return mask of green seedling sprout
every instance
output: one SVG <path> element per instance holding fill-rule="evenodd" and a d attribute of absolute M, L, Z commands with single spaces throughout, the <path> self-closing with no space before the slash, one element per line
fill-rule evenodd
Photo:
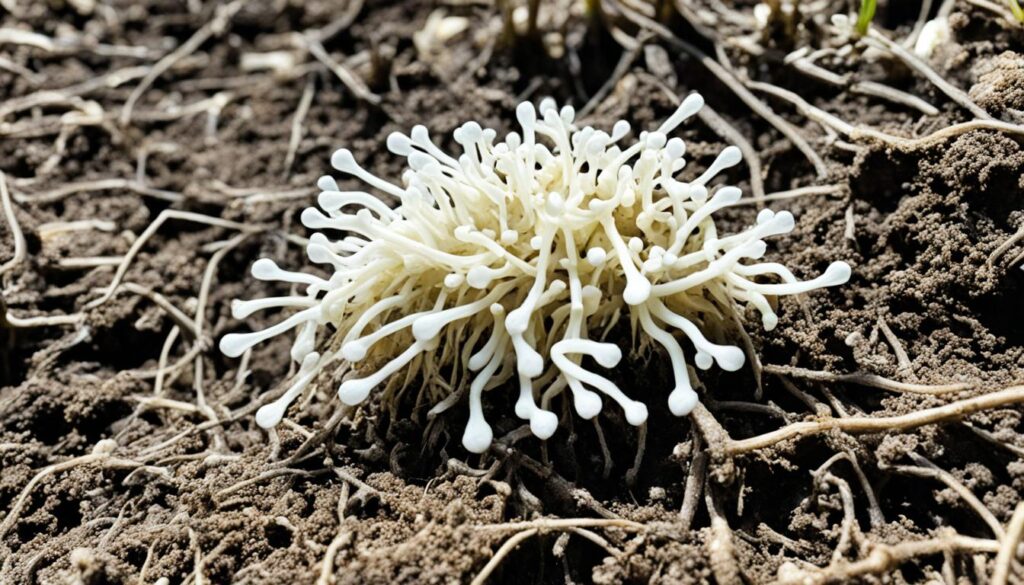
<path fill-rule="evenodd" d="M 1008 0 L 1008 2 L 1011 12 L 1018 22 L 1024 24 L 1024 7 L 1020 6 L 1019 0 Z"/>
<path fill-rule="evenodd" d="M 875 15 L 877 0 L 862 0 L 861 2 L 855 29 L 859 36 L 865 36 L 872 21 Z M 1017 0 L 1008 0 L 1012 3 L 1016 3 Z"/>

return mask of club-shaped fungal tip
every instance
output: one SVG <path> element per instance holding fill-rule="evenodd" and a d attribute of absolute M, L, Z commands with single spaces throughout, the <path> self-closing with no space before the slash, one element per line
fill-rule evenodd
<path fill-rule="evenodd" d="M 399 187 L 361 168 L 350 150 L 340 148 L 331 155 L 332 167 L 400 200 L 395 206 L 365 191 L 341 191 L 332 176 L 319 177 L 318 205 L 301 212 L 301 223 L 312 231 L 305 248 L 309 261 L 318 265 L 316 273 L 285 271 L 268 258 L 252 264 L 254 278 L 291 284 L 290 295 L 230 303 L 233 317 L 240 319 L 265 308 L 284 311 L 279 322 L 259 332 L 225 334 L 218 343 L 223 354 L 237 358 L 256 344 L 294 329 L 290 358 L 303 364 L 285 395 L 256 411 L 257 425 L 274 427 L 319 369 L 341 360 L 358 365 L 358 378 L 347 379 L 336 389 L 344 404 L 360 405 L 378 388 L 420 381 L 426 396 L 447 408 L 468 388 L 470 416 L 462 438 L 468 452 L 485 453 L 494 438 L 483 405 L 508 379 L 518 375 L 520 396 L 514 411 L 541 440 L 554 436 L 560 418 L 548 409 L 551 400 L 571 400 L 576 413 L 585 420 L 598 416 L 607 398 L 619 405 L 631 426 L 648 422 L 648 406 L 627 396 L 629 392 L 593 370 L 620 367 L 626 339 L 663 346 L 671 359 L 675 385 L 668 397 L 669 411 L 682 417 L 698 406 L 685 357 L 692 345 L 695 368 L 734 371 L 744 366 L 746 355 L 737 346 L 712 344 L 731 331 L 737 305 L 756 309 L 767 331 L 779 325 L 773 298 L 848 282 L 851 270 L 846 262 L 834 262 L 816 279 L 800 282 L 781 263 L 757 263 L 767 251 L 766 238 L 790 232 L 796 223 L 788 211 L 760 210 L 755 224 L 737 233 L 720 234 L 714 213 L 741 201 L 740 189 L 711 183 L 716 174 L 743 161 L 741 149 L 727 145 L 701 175 L 685 172 L 686 143 L 673 133 L 703 106 L 703 97 L 692 93 L 659 127 L 640 132 L 634 145 L 617 145 L 632 131 L 628 122 L 619 120 L 610 128 L 576 127 L 576 110 L 545 97 L 537 108 L 525 101 L 514 110 L 521 129 L 503 135 L 470 120 L 455 129 L 454 140 L 461 151 L 447 154 L 434 144 L 425 125 L 388 135 L 386 148 L 407 161 Z M 617 323 L 631 323 L 634 335 L 617 337 Z M 457 385 L 431 378 L 459 371 Z"/>

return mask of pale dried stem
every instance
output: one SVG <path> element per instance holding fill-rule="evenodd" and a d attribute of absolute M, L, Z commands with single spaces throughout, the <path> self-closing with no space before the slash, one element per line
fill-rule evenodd
<path fill-rule="evenodd" d="M 763 368 L 759 353 L 755 347 L 751 338 L 745 329 L 743 321 L 740 317 L 742 311 L 738 308 L 734 306 L 734 310 L 731 312 L 730 317 L 734 324 L 753 373 L 756 384 L 756 389 L 754 394 L 755 400 L 760 400 L 763 395 Z"/>
<path fill-rule="evenodd" d="M 759 203 L 797 198 L 807 196 L 813 196 L 832 195 L 840 193 L 845 189 L 844 185 L 832 184 L 831 185 L 809 186 L 774 192 L 767 194 L 762 197 L 753 197 L 741 199 L 737 205 Z"/>
<path fill-rule="evenodd" d="M 989 256 L 986 261 L 986 265 L 991 265 L 1000 257 L 1013 247 L 1024 239 L 1024 224 L 1023 222 L 1016 232 L 996 248 Z"/>
<path fill-rule="evenodd" d="M 913 369 L 910 358 L 899 339 L 889 327 L 886 321 L 883 317 L 879 317 L 877 323 L 880 330 L 892 348 L 896 356 L 900 372 L 911 373 Z"/>
<path fill-rule="evenodd" d="M 149 568 L 153 558 L 153 553 L 156 546 L 155 539 L 153 543 L 152 541 L 147 548 L 147 553 L 136 581 L 136 585 L 146 585 L 146 574 Z"/>
<path fill-rule="evenodd" d="M 4 276 L 10 271 L 16 267 L 25 260 L 27 253 L 26 241 L 24 235 L 16 217 L 10 193 L 7 185 L 6 174 L 0 171 L 0 202 L 2 202 L 4 215 L 8 224 L 12 236 L 14 249 L 12 258 L 0 266 L 0 277 Z"/>
<path fill-rule="evenodd" d="M 638 427 L 637 449 L 632 467 L 625 474 L 626 483 L 629 487 L 635 485 L 636 479 L 640 469 L 646 449 L 648 428 L 646 422 Z"/>
<path fill-rule="evenodd" d="M 592 96 L 578 113 L 577 118 L 581 120 L 594 110 L 611 92 L 619 81 L 628 71 L 652 35 L 646 31 L 642 31 L 633 46 L 622 53 L 612 73 Z"/>
<path fill-rule="evenodd" d="M 730 445 L 733 441 L 729 436 L 727 432 L 702 403 L 698 402 L 689 416 L 702 437 L 707 448 L 714 458 L 718 458 L 725 454 L 724 449 Z"/>
<path fill-rule="evenodd" d="M 989 431 L 977 427 L 965 421 L 964 426 L 976 435 L 994 445 L 1004 449 L 1020 458 L 1024 458 L 1024 448 L 1018 446 L 1001 440 Z"/>
<path fill-rule="evenodd" d="M 132 469 L 142 466 L 142 463 L 124 458 L 114 457 L 109 453 L 97 453 L 96 452 L 44 467 L 28 482 L 14 501 L 0 525 L 0 537 L 5 536 L 9 530 L 13 527 L 33 489 L 43 480 L 50 475 L 62 472 L 83 465 L 99 462 L 104 468 L 121 469 Z"/>
<path fill-rule="evenodd" d="M 289 476 L 311 477 L 325 473 L 327 470 L 308 471 L 299 469 L 289 468 L 278 468 L 265 470 L 257 476 L 236 483 L 218 491 L 213 494 L 214 499 L 223 502 L 223 499 L 230 495 L 234 494 L 249 486 L 258 484 L 278 477 Z"/>
<path fill-rule="evenodd" d="M 572 528 L 616 528 L 636 532 L 642 532 L 648 529 L 647 525 L 629 520 L 618 518 L 544 518 L 535 520 L 485 525 L 477 525 L 472 527 L 476 530 L 485 531 L 520 531 L 529 529 L 550 530 L 564 530 Z"/>
<path fill-rule="evenodd" d="M 829 372 L 789 366 L 767 364 L 763 366 L 765 372 L 777 375 L 823 382 L 838 383 L 850 383 L 893 392 L 930 395 L 940 395 L 964 391 L 974 388 L 977 384 L 964 382 L 935 385 L 900 382 L 883 377 L 875 374 L 861 373 L 837 374 Z"/>
<path fill-rule="evenodd" d="M 136 158 L 136 169 L 135 178 L 137 183 L 141 185 L 147 185 L 148 181 L 147 172 L 147 165 L 150 155 L 154 153 L 163 154 L 172 154 L 177 152 L 181 149 L 178 144 L 170 142 L 155 142 L 151 143 L 147 142 L 140 148 Z"/>
<path fill-rule="evenodd" d="M 750 88 L 774 95 L 789 102 L 808 118 L 826 128 L 830 128 L 852 140 L 874 139 L 905 151 L 927 147 L 952 137 L 976 130 L 993 130 L 1024 137 L 1024 126 L 993 120 L 977 120 L 951 125 L 919 138 L 909 138 L 899 137 L 869 128 L 852 125 L 831 114 L 812 105 L 795 93 L 771 84 L 747 80 L 746 85 Z"/>
<path fill-rule="evenodd" d="M 902 45 L 905 47 L 912 48 L 920 34 L 926 23 L 932 7 L 933 0 L 923 0 L 916 20 L 910 34 L 903 40 Z"/>
<path fill-rule="evenodd" d="M 131 262 L 145 244 L 167 219 L 177 219 L 251 233 L 261 231 L 265 228 L 258 226 L 243 224 L 192 212 L 188 212 L 169 209 L 162 211 L 159 215 L 133 243 L 125 255 L 112 280 L 101 296 L 85 305 L 85 309 L 92 309 L 108 301 L 117 289 Z"/>
<path fill-rule="evenodd" d="M 954 556 L 951 551 L 943 551 L 943 564 L 941 570 L 937 575 L 941 581 L 950 585 L 957 585 L 958 581 L 955 574 L 954 567 Z"/>
<path fill-rule="evenodd" d="M 90 269 L 105 266 L 116 266 L 124 259 L 120 256 L 95 256 L 93 257 L 80 257 L 62 258 L 57 261 L 57 267 L 64 269 L 71 270 Z"/>
<path fill-rule="evenodd" d="M 905 430 L 931 424 L 956 420 L 977 412 L 1024 403 L 1024 386 L 1015 386 L 968 399 L 960 400 L 942 406 L 924 409 L 902 415 L 879 417 L 859 416 L 792 423 L 774 431 L 742 440 L 732 440 L 713 418 L 702 417 L 700 427 L 707 441 L 712 444 L 707 432 L 717 436 L 723 455 L 734 456 L 769 447 L 786 440 L 806 437 L 834 430 L 855 434 Z M 701 409 L 699 405 L 694 413 Z"/>
<path fill-rule="evenodd" d="M 170 122 L 199 115 L 206 114 L 207 118 L 204 130 L 204 137 L 209 141 L 215 140 L 215 133 L 218 119 L 221 111 L 230 103 L 241 95 L 250 95 L 258 90 L 258 86 L 251 86 L 237 92 L 221 91 L 212 96 L 182 105 L 171 105 L 161 110 L 143 110 L 133 115 L 133 120 L 141 122 Z"/>
<path fill-rule="evenodd" d="M 129 190 L 138 194 L 170 202 L 179 202 L 184 200 L 184 195 L 176 192 L 151 188 L 134 179 L 108 178 L 67 184 L 52 190 L 38 193 L 28 194 L 15 193 L 14 199 L 22 203 L 44 204 L 56 202 L 74 194 L 114 190 Z"/>
<path fill-rule="evenodd" d="M 214 447 L 215 452 L 221 452 L 225 451 L 227 442 L 224 434 L 224 430 L 220 424 L 220 420 L 215 411 L 206 399 L 204 381 L 204 364 L 202 355 L 198 354 L 193 363 L 193 382 L 192 386 L 196 396 L 196 404 L 198 411 L 204 415 L 209 421 L 216 424 L 208 430 L 213 435 Z"/>
<path fill-rule="evenodd" d="M 312 30 L 308 34 L 322 43 L 329 40 L 342 31 L 347 29 L 356 19 L 364 6 L 364 0 L 352 0 L 347 2 L 343 11 L 337 18 L 319 29 Z"/>
<path fill-rule="evenodd" d="M 195 413 L 198 409 L 194 404 L 165 398 L 160 397 L 142 396 L 132 396 L 131 398 L 140 404 L 143 409 L 156 409 L 161 408 L 181 411 L 187 413 Z"/>
<path fill-rule="evenodd" d="M 310 187 L 289 188 L 285 186 L 264 188 L 243 188 L 233 187 L 217 180 L 211 180 L 209 188 L 232 199 L 241 199 L 247 205 L 258 203 L 296 199 L 308 197 L 317 193 L 317 188 Z M 305 239 L 300 245 L 305 245 Z"/>
<path fill-rule="evenodd" d="M 766 404 L 755 402 L 734 400 L 728 401 L 718 401 L 711 399 L 705 399 L 704 402 L 710 407 L 716 410 L 728 410 L 761 414 L 766 416 L 780 419 L 784 422 L 789 422 L 790 414 L 773 402 L 769 402 Z"/>
<path fill-rule="evenodd" d="M 712 574 L 719 585 L 743 585 L 743 579 L 741 575 L 735 546 L 733 533 L 726 520 L 719 511 L 713 499 L 711 490 L 706 477 L 704 489 L 704 501 L 711 520 L 710 533 L 705 545 Z"/>
<path fill-rule="evenodd" d="M 866 558 L 855 562 L 830 566 L 824 569 L 799 569 L 787 577 L 776 582 L 782 585 L 817 585 L 827 583 L 848 583 L 867 575 L 881 575 L 893 570 L 904 562 L 918 557 L 939 554 L 948 551 L 959 553 L 993 553 L 998 551 L 998 542 L 993 540 L 979 539 L 953 533 L 942 537 L 919 541 L 905 542 L 895 545 L 875 544 Z"/>
<path fill-rule="evenodd" d="M 202 554 L 201 545 L 195 531 L 189 526 L 187 530 L 189 538 L 189 549 L 193 549 L 193 571 L 185 581 L 194 581 L 196 585 L 203 585 L 205 581 L 202 568 Z"/>
<path fill-rule="evenodd" d="M 285 419 L 280 423 L 284 426 L 294 431 L 303 437 L 303 438 L 308 439 L 312 437 L 313 433 L 301 425 L 289 419 Z"/>
<path fill-rule="evenodd" d="M 346 405 L 339 405 L 324 426 L 303 442 L 299 447 L 294 450 L 288 458 L 273 465 L 285 466 L 285 467 L 296 463 L 317 447 L 324 444 L 332 434 L 336 431 L 352 408 Z"/>
<path fill-rule="evenodd" d="M 284 176 L 287 178 L 291 173 L 297 151 L 301 141 L 303 133 L 303 125 L 312 103 L 315 92 L 315 87 L 316 81 L 315 76 L 310 76 L 301 97 L 295 114 L 292 121 L 289 145 L 284 164 Z"/>
<path fill-rule="evenodd" d="M 508 539 L 496 552 L 481 571 L 472 581 L 471 585 L 483 585 L 506 556 L 510 553 L 521 543 L 539 533 L 550 531 L 571 531 L 588 528 L 617 528 L 631 531 L 642 532 L 647 529 L 644 524 L 620 519 L 606 519 L 584 518 L 554 519 L 545 518 L 531 521 L 477 526 L 473 528 L 482 531 L 500 531 L 513 530 L 518 532 Z"/>
<path fill-rule="evenodd" d="M 842 562 L 854 541 L 863 541 L 863 536 L 856 519 L 856 511 L 852 491 L 846 481 L 828 472 L 821 473 L 820 481 L 833 486 L 839 491 L 843 509 L 843 518 L 840 528 L 840 538 L 832 554 L 832 564 L 838 564 Z"/>
<path fill-rule="evenodd" d="M 597 416 L 591 421 L 594 426 L 602 456 L 603 461 L 602 478 L 607 479 L 609 478 L 614 464 L 610 450 L 605 436 Z"/>
<path fill-rule="evenodd" d="M 226 244 L 214 253 L 206 267 L 201 283 L 193 321 L 193 326 L 196 340 L 202 339 L 205 326 L 205 314 L 211 286 L 217 272 L 218 267 L 224 256 L 246 240 L 252 234 L 248 233 L 242 233 L 228 240 Z"/>
<path fill-rule="evenodd" d="M 1005 535 L 1003 528 L 994 515 L 970 490 L 948 472 L 942 469 L 927 459 L 911 452 L 910 456 L 917 466 L 879 464 L 879 468 L 891 470 L 897 473 L 939 481 L 956 493 L 989 527 L 997 539 L 1003 539 Z"/>
<path fill-rule="evenodd" d="M 158 397 L 162 396 L 164 380 L 166 373 L 166 368 L 170 352 L 181 331 L 180 325 L 174 325 L 168 334 L 162 346 L 158 361 L 156 377 L 153 393 Z"/>
<path fill-rule="evenodd" d="M 539 529 L 535 528 L 531 528 L 520 532 L 507 539 L 494 555 L 472 581 L 470 585 L 484 585 L 487 581 L 493 571 L 499 566 L 503 559 L 515 549 L 522 542 L 538 534 Z"/>
<path fill-rule="evenodd" d="M 344 511 L 349 499 L 350 488 L 348 482 L 342 484 L 341 491 L 337 507 L 339 527 L 338 532 L 329 544 L 321 561 L 321 567 L 317 582 L 317 585 L 331 585 L 334 581 L 334 574 L 335 558 L 339 549 L 351 542 L 352 535 L 350 531 L 343 528 L 345 516 Z"/>
<path fill-rule="evenodd" d="M 654 32 L 666 42 L 688 54 L 703 65 L 717 78 L 736 94 L 739 99 L 791 141 L 794 145 L 811 163 L 819 177 L 828 176 L 828 169 L 823 160 L 800 134 L 798 130 L 777 114 L 766 104 L 753 95 L 737 78 L 734 72 L 719 63 L 695 46 L 681 39 L 661 24 L 619 3 L 625 17 L 639 26 L 644 27 Z"/>
<path fill-rule="evenodd" d="M 569 530 L 574 533 L 583 537 L 597 545 L 606 551 L 611 557 L 619 557 L 624 553 L 612 545 L 606 539 L 594 532 L 584 528 L 570 528 Z"/>
<path fill-rule="evenodd" d="M 312 35 L 304 35 L 298 34 L 294 36 L 297 47 L 307 50 L 310 54 L 330 70 L 356 97 L 374 105 L 380 104 L 382 98 L 370 90 L 363 80 L 341 63 L 333 59 L 327 52 L 319 40 Z"/>
<path fill-rule="evenodd" d="M 277 191 L 258 192 L 244 198 L 242 202 L 246 205 L 253 205 L 258 203 L 262 203 L 284 201 L 307 198 L 316 193 L 316 189 L 312 188 L 296 188 Z"/>
<path fill-rule="evenodd" d="M 1008 10 L 1005 2 L 1001 4 L 987 0 L 963 0 L 967 3 L 986 10 L 1000 17 L 1003 21 L 1004 25 L 1010 25 L 1012 31 L 1021 25 L 1013 18 L 1010 10 Z"/>
<path fill-rule="evenodd" d="M 25 79 L 30 85 L 37 86 L 45 81 L 45 77 L 38 74 L 4 56 L 0 56 L 0 69 L 8 71 Z"/>
<path fill-rule="evenodd" d="M 886 99 L 892 102 L 916 109 L 926 115 L 933 116 L 938 115 L 939 110 L 929 103 L 918 97 L 883 84 L 869 81 L 854 82 L 850 87 L 850 92 Z"/>
<path fill-rule="evenodd" d="M 915 108 L 925 115 L 934 116 L 938 114 L 939 110 L 929 103 L 918 97 L 883 84 L 870 81 L 863 81 L 851 82 L 851 75 L 839 75 L 818 65 L 812 61 L 810 56 L 785 60 L 799 71 L 817 80 L 833 86 L 846 88 L 852 92 L 881 98 L 905 106 Z"/>
<path fill-rule="evenodd" d="M 811 411 L 817 415 L 823 416 L 831 413 L 829 406 L 797 387 L 792 381 L 784 377 L 779 379 L 785 389 L 791 394 L 806 405 Z"/>
<path fill-rule="evenodd" d="M 995 562 L 995 568 L 992 576 L 991 585 L 1006 585 L 1011 571 L 1011 566 L 1024 531 L 1024 502 L 1018 503 L 1007 527 L 1004 535 L 1001 539 L 1001 544 Z"/>
<path fill-rule="evenodd" d="M 178 433 L 168 439 L 156 444 L 145 448 L 137 455 L 141 458 L 148 460 L 152 459 L 162 451 L 174 445 L 183 439 L 193 434 L 201 432 L 219 425 L 231 423 L 250 416 L 262 405 L 267 396 L 264 394 L 258 399 L 242 407 L 235 411 L 228 417 L 217 422 L 207 421 Z"/>
<path fill-rule="evenodd" d="M 39 239 L 44 241 L 60 234 L 68 232 L 94 230 L 109 232 L 114 231 L 117 227 L 116 223 L 109 221 L 94 219 L 84 219 L 86 220 L 68 221 L 57 221 L 40 224 L 36 229 L 36 234 Z"/>
<path fill-rule="evenodd" d="M 1024 251 L 1020 253 L 1011 260 L 1007 265 L 1012 266 L 1024 261 Z"/>
<path fill-rule="evenodd" d="M 196 561 L 195 568 L 193 574 L 183 582 L 183 585 L 190 585 L 193 583 L 196 585 L 204 585 L 208 582 L 205 576 L 204 568 L 213 560 L 222 554 L 231 545 L 231 541 L 224 539 L 208 553 L 199 557 Z M 201 549 L 197 548 L 197 554 L 201 554 Z"/>
<path fill-rule="evenodd" d="M 208 347 L 211 342 L 209 339 L 204 339 L 201 333 L 195 326 L 192 321 L 186 314 L 171 303 L 166 297 L 150 288 L 131 282 L 123 282 L 122 287 L 130 292 L 146 297 L 159 307 L 164 310 L 175 323 L 179 327 L 189 334 L 192 339 Z"/>
<path fill-rule="evenodd" d="M 3 316 L 6 322 L 11 326 L 17 328 L 29 328 L 50 326 L 73 325 L 81 323 L 85 318 L 84 314 L 80 313 L 65 315 L 40 316 L 19 318 L 8 312 Z"/>
<path fill-rule="evenodd" d="M 679 522 L 683 531 L 688 531 L 691 527 L 699 505 L 701 493 L 706 478 L 707 457 L 700 445 L 700 435 L 695 429 L 692 433 L 694 453 L 690 462 L 690 466 L 685 485 L 682 505 L 679 512 Z"/>
<path fill-rule="evenodd" d="M 138 379 L 156 379 L 162 376 L 173 375 L 177 374 L 180 370 L 193 361 L 197 355 L 203 351 L 203 346 L 195 344 L 185 354 L 174 363 L 170 365 L 151 370 L 133 370 L 129 374 Z"/>
<path fill-rule="evenodd" d="M 154 65 L 131 93 L 122 109 L 120 117 L 120 124 L 125 127 L 131 122 L 134 106 L 150 86 L 164 73 L 182 59 L 192 54 L 204 43 L 212 37 L 222 34 L 236 13 L 245 6 L 246 0 L 235 0 L 230 3 L 218 8 L 214 17 L 197 31 L 184 43 L 175 50 L 163 58 Z"/>
<path fill-rule="evenodd" d="M 356 496 L 360 498 L 365 494 L 370 494 L 382 500 L 387 500 L 386 494 L 370 485 L 355 477 L 353 474 L 342 468 L 334 466 L 332 469 L 337 477 L 343 481 L 357 488 Z"/>
<path fill-rule="evenodd" d="M 5 27 L 0 29 L 0 45 L 12 44 L 31 47 L 52 54 L 66 54 L 71 55 L 83 53 L 92 53 L 99 56 L 144 59 L 151 57 L 151 51 L 145 47 L 114 45 L 93 42 L 82 36 L 54 38 L 40 33 L 16 28 Z"/>
<path fill-rule="evenodd" d="M 844 452 L 845 457 L 851 465 L 864 492 L 869 504 L 869 520 L 872 528 L 878 529 L 885 525 L 885 518 L 877 499 L 874 488 L 872 486 L 853 452 Z"/>
<path fill-rule="evenodd" d="M 100 89 L 113 89 L 123 84 L 145 76 L 150 68 L 145 66 L 131 66 L 88 79 L 78 84 L 57 90 L 44 89 L 24 96 L 11 98 L 0 105 L 0 120 L 14 113 L 48 105 L 65 103 L 72 98 L 86 95 Z"/>
<path fill-rule="evenodd" d="M 966 93 L 952 85 L 920 58 L 899 44 L 893 41 L 872 27 L 868 32 L 867 40 L 874 40 L 908 66 L 923 76 L 949 98 L 969 111 L 977 118 L 984 120 L 991 120 L 992 118 L 986 111 L 971 100 Z"/>

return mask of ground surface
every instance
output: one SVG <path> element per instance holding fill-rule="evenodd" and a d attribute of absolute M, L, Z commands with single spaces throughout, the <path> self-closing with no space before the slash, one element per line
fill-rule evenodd
<path fill-rule="evenodd" d="M 527 9 L 484 1 L 418 2 L 128 0 L 3 0 L 0 64 L 0 164 L 10 194 L 0 226 L 1 322 L 0 346 L 0 583 L 284 583 L 455 583 L 489 575 L 490 582 L 731 583 L 883 577 L 898 583 L 984 582 L 1021 569 L 1011 557 L 1024 515 L 1010 522 L 1024 492 L 1024 365 L 1024 244 L 1010 239 L 1024 224 L 1024 31 L 1000 5 L 946 1 L 952 37 L 923 61 L 898 48 L 922 20 L 917 2 L 880 2 L 875 38 L 846 40 L 829 27 L 829 16 L 853 10 L 852 2 L 811 2 L 792 20 L 776 14 L 759 29 L 750 3 L 702 1 L 598 3 L 600 12 L 545 1 L 533 33 Z M 466 119 L 509 129 L 517 101 L 550 95 L 586 111 L 585 121 L 600 127 L 622 117 L 649 128 L 690 91 L 701 91 L 714 112 L 682 129 L 694 166 L 705 166 L 725 144 L 741 141 L 753 156 L 729 175 L 753 200 L 730 218 L 737 227 L 750 222 L 760 205 L 794 210 L 798 229 L 768 251 L 806 278 L 838 258 L 855 268 L 849 285 L 782 303 L 780 326 L 770 334 L 746 327 L 762 370 L 702 374 L 705 409 L 682 421 L 655 407 L 644 436 L 609 412 L 596 425 L 575 420 L 543 448 L 509 419 L 498 424 L 495 448 L 472 457 L 459 446 L 462 405 L 429 423 L 421 405 L 343 410 L 331 396 L 337 380 L 324 380 L 303 410 L 269 435 L 251 421 L 256 406 L 279 393 L 289 370 L 286 339 L 262 345 L 243 363 L 220 356 L 212 341 L 241 325 L 228 312 L 230 299 L 275 293 L 246 272 L 255 257 L 270 256 L 286 267 L 302 265 L 300 210 L 311 204 L 332 150 L 343 145 L 379 175 L 398 178 L 401 164 L 382 147 L 388 132 L 421 123 L 442 137 Z M 619 382 L 635 397 L 660 406 L 670 372 L 661 354 L 638 350 Z M 468 18 L 468 29 L 449 36 L 452 15 Z"/>

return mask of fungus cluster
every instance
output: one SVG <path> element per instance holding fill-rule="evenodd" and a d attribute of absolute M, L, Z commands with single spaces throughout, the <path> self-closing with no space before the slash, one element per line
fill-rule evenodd
<path fill-rule="evenodd" d="M 298 285 L 303 294 L 233 302 L 232 313 L 239 320 L 258 310 L 283 307 L 295 312 L 260 332 L 226 334 L 219 344 L 224 353 L 235 358 L 259 342 L 293 329 L 297 331 L 290 355 L 301 367 L 281 398 L 260 408 L 255 419 L 263 428 L 277 425 L 292 402 L 322 370 L 342 360 L 354 364 L 358 376 L 341 382 L 337 395 L 349 406 L 363 402 L 377 387 L 392 392 L 419 379 L 436 413 L 453 405 L 468 388 L 469 416 L 462 439 L 469 452 L 484 452 L 494 436 L 484 416 L 484 391 L 517 383 L 516 413 L 541 440 L 552 436 L 559 423 L 551 402 L 568 391 L 577 414 L 586 420 L 597 416 L 607 399 L 616 403 L 632 426 L 645 423 L 649 410 L 596 370 L 615 367 L 622 360 L 622 348 L 605 340 L 615 324 L 628 317 L 635 337 L 662 345 L 671 361 L 675 382 L 666 399 L 676 416 L 688 415 L 697 402 L 685 353 L 692 347 L 695 367 L 737 370 L 745 361 L 739 347 L 719 344 L 740 305 L 756 308 L 766 329 L 775 328 L 774 298 L 844 283 L 850 276 L 849 265 L 836 261 L 814 280 L 800 281 L 782 264 L 760 261 L 766 250 L 765 238 L 790 232 L 795 222 L 790 212 L 760 211 L 755 224 L 734 235 L 718 234 L 713 213 L 740 201 L 741 191 L 733 186 L 707 187 L 714 176 L 741 161 L 739 148 L 727 146 L 704 173 L 690 181 L 679 180 L 687 145 L 671 132 L 704 105 L 701 97 L 693 93 L 657 130 L 641 132 L 635 144 L 623 145 L 631 124 L 619 120 L 609 132 L 574 125 L 574 110 L 544 99 L 538 108 L 525 101 L 515 111 L 521 130 L 498 140 L 497 132 L 468 121 L 453 133 L 461 152 L 453 157 L 436 146 L 423 126 L 388 136 L 387 148 L 409 162 L 399 187 L 361 168 L 347 149 L 336 150 L 331 159 L 334 169 L 360 179 L 386 198 L 359 191 L 343 191 L 330 175 L 320 178 L 319 208 L 306 208 L 300 219 L 313 232 L 306 249 L 309 260 L 334 272 L 329 278 L 280 269 L 270 258 L 254 262 L 253 277 Z"/>

